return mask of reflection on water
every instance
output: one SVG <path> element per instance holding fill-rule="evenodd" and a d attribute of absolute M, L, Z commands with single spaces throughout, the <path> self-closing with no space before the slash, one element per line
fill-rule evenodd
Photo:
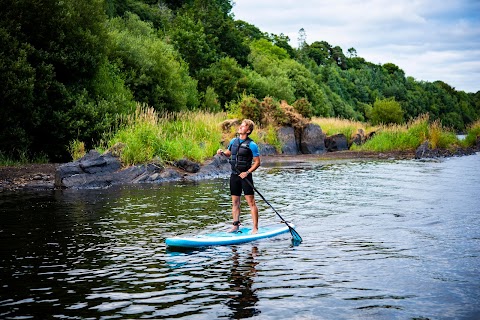
<path fill-rule="evenodd" d="M 226 319 L 258 318 L 263 319 L 480 319 L 480 210 L 480 155 L 464 157 L 429 161 L 342 161 L 333 163 L 313 162 L 286 166 L 278 165 L 261 169 L 256 176 L 256 186 L 283 217 L 294 222 L 304 241 L 298 246 L 292 245 L 290 234 L 247 244 L 172 252 L 165 247 L 164 239 L 169 236 L 228 229 L 231 215 L 228 178 L 194 183 L 95 190 L 0 194 L 0 319 L 42 319 L 46 318 L 83 319 L 141 318 Z M 267 224 L 279 220 L 268 205 L 259 200 L 260 222 Z M 243 210 L 243 221 L 248 224 L 250 216 L 245 203 Z"/>
<path fill-rule="evenodd" d="M 235 319 L 248 318 L 259 314 L 260 310 L 254 307 L 259 300 L 255 292 L 256 291 L 253 287 L 256 271 L 255 267 L 259 263 L 254 260 L 259 254 L 257 246 L 252 246 L 251 252 L 246 261 L 241 261 L 238 251 L 239 250 L 232 246 L 232 264 L 231 273 L 229 278 L 229 282 L 231 286 L 231 290 L 236 293 L 225 303 L 232 311 L 231 318 Z"/>

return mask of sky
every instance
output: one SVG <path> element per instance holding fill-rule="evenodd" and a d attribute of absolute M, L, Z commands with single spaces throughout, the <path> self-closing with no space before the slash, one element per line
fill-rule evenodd
<path fill-rule="evenodd" d="M 474 92 L 480 91 L 480 0 L 323 0 L 235 0 L 232 12 L 236 20 L 243 20 L 254 25 L 263 32 L 287 35 L 290 39 L 290 45 L 296 48 L 300 28 L 305 29 L 307 45 L 317 41 L 326 41 L 333 46 L 340 46 L 346 56 L 348 49 L 353 47 L 359 56 L 370 62 L 377 64 L 394 63 L 415 80 L 432 82 L 438 80 L 445 82 L 459 91 Z"/>

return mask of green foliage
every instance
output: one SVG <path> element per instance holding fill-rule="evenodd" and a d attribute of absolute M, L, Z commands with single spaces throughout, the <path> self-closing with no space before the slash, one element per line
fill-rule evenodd
<path fill-rule="evenodd" d="M 221 106 L 218 100 L 218 96 L 215 92 L 213 88 L 209 87 L 208 86 L 203 96 L 202 107 L 203 110 L 211 112 L 220 112 L 221 110 Z"/>
<path fill-rule="evenodd" d="M 329 65 L 333 63 L 343 69 L 347 69 L 347 59 L 343 53 L 343 50 L 338 46 L 332 47 L 328 42 L 324 41 L 316 41 L 309 46 L 306 46 L 302 49 L 306 52 L 306 56 L 312 59 L 319 65 Z"/>
<path fill-rule="evenodd" d="M 303 98 L 301 98 L 293 103 L 293 105 L 294 109 L 304 117 L 307 118 L 311 118 L 313 115 L 313 110 L 312 105 L 307 99 Z"/>
<path fill-rule="evenodd" d="M 251 51 L 258 55 L 266 56 L 272 59 L 276 59 L 281 60 L 285 59 L 290 58 L 286 50 L 273 44 L 266 39 L 260 39 L 251 42 L 250 47 Z"/>
<path fill-rule="evenodd" d="M 279 153 L 281 153 L 282 144 L 278 137 L 277 133 L 277 129 L 272 125 L 270 125 L 264 130 L 266 134 L 264 138 L 266 143 L 275 147 L 276 151 Z"/>
<path fill-rule="evenodd" d="M 216 55 L 215 48 L 211 46 L 207 35 L 204 30 L 203 25 L 199 20 L 195 21 L 193 17 L 192 17 L 185 14 L 176 16 L 174 23 L 174 27 L 170 30 L 169 34 L 172 40 L 173 45 L 178 51 L 184 60 L 188 63 L 190 72 L 193 76 L 203 68 L 206 68 L 215 61 Z"/>
<path fill-rule="evenodd" d="M 243 116 L 243 118 L 246 118 L 251 120 L 255 123 L 260 124 L 262 119 L 262 114 L 261 105 L 259 100 L 252 96 L 249 96 L 243 95 L 241 100 L 240 100 L 238 104 L 240 109 L 240 111 Z"/>
<path fill-rule="evenodd" d="M 403 111 L 400 104 L 392 98 L 386 99 L 377 99 L 374 104 L 369 117 L 373 125 L 374 124 L 399 124 L 403 122 Z"/>
<path fill-rule="evenodd" d="M 69 152 L 71 156 L 74 161 L 79 159 L 85 155 L 86 154 L 85 143 L 80 141 L 77 138 L 76 140 L 72 140 L 69 145 Z"/>
<path fill-rule="evenodd" d="M 241 20 L 236 20 L 235 22 L 234 20 L 235 28 L 240 31 L 244 38 L 248 41 L 258 40 L 264 38 L 264 40 L 267 36 L 260 29 L 253 25 L 245 21 Z"/>
<path fill-rule="evenodd" d="M 352 136 L 360 129 L 366 132 L 370 129 L 368 125 L 364 123 L 357 121 L 331 117 L 327 118 L 320 118 L 316 117 L 311 119 L 312 123 L 318 124 L 321 128 L 323 133 L 329 136 L 337 134 L 344 134 L 350 144 Z"/>
<path fill-rule="evenodd" d="M 169 26 L 174 14 L 172 10 L 161 2 L 155 1 L 127 0 L 105 0 L 106 6 L 106 11 L 109 17 L 113 18 L 117 16 L 123 17 L 129 12 L 139 16 L 142 20 L 151 22 L 156 29 L 163 30 L 169 27 Z"/>
<path fill-rule="evenodd" d="M 213 155 L 220 146 L 221 136 L 218 126 L 225 114 L 214 114 L 199 112 L 166 113 L 160 117 L 153 108 L 138 107 L 135 115 L 124 120 L 124 126 L 116 132 L 108 142 L 108 148 L 120 143 L 124 146 L 121 153 L 122 162 L 127 165 L 149 162 L 153 159 L 162 162 L 170 162 L 185 158 L 200 162 Z"/>
<path fill-rule="evenodd" d="M 269 37 L 273 44 L 278 47 L 283 49 L 287 52 L 289 57 L 293 59 L 297 57 L 296 51 L 290 46 L 289 42 L 290 40 L 288 36 L 285 36 L 282 32 L 280 35 L 272 34 L 271 33 Z"/>
<path fill-rule="evenodd" d="M 106 17 L 103 11 L 103 4 L 99 1 L 56 1 L 50 0 L 38 2 L 21 1 L 10 1 L 2 6 L 0 13 L 0 80 L 2 84 L 0 93 L 2 109 L 1 117 L 3 122 L 0 131 L 0 149 L 14 158 L 21 157 L 22 153 L 27 152 L 29 156 L 42 153 L 47 155 L 53 162 L 66 158 L 68 141 L 79 131 L 63 121 L 74 105 L 76 97 L 89 85 L 105 58 L 106 49 L 104 45 L 106 41 L 105 26 Z"/>
<path fill-rule="evenodd" d="M 223 105 L 237 99 L 242 93 L 247 86 L 245 74 L 244 71 L 233 58 L 223 58 L 213 64 L 208 68 L 202 70 L 199 74 L 199 84 L 200 88 L 206 90 L 208 85 L 212 87 L 218 95 L 219 102 Z"/>
<path fill-rule="evenodd" d="M 470 125 L 467 129 L 467 134 L 464 141 L 465 141 L 466 146 L 472 147 L 476 145 L 477 141 L 477 140 L 480 136 L 480 119 Z"/>
<path fill-rule="evenodd" d="M 229 13 L 232 7 L 231 1 L 225 0 L 218 0 L 214 1 L 204 0 L 193 0 L 188 3 L 179 10 L 180 14 L 184 13 L 193 18 L 194 21 L 200 21 L 207 36 L 208 46 L 215 49 L 216 59 L 227 57 L 231 57 L 241 66 L 247 66 L 247 57 L 249 53 L 249 47 L 244 41 L 244 37 L 241 31 L 236 28 L 233 18 Z"/>
<path fill-rule="evenodd" d="M 134 100 L 152 105 L 157 110 L 179 111 L 198 106 L 198 100 L 195 81 L 189 76 L 187 67 L 172 47 L 157 37 L 151 24 L 141 21 L 138 16 L 127 13 L 125 19 L 118 18 L 112 19 L 109 24 L 109 35 L 111 39 L 113 48 L 111 55 L 113 60 L 118 61 L 120 68 L 125 75 L 125 83 L 134 94 Z"/>
<path fill-rule="evenodd" d="M 0 13 L 0 117 L 0 151 L 5 157 L 15 159 L 34 158 L 38 155 L 47 155 L 51 161 L 63 161 L 69 159 L 69 144 L 76 139 L 85 142 L 86 150 L 100 141 L 106 131 L 115 133 L 119 118 L 132 113 L 136 102 L 147 103 L 159 111 L 206 110 L 214 112 L 229 109 L 241 115 L 240 104 L 246 96 L 259 101 L 262 125 L 269 126 L 269 118 L 278 123 L 291 123 L 278 101 L 290 102 L 303 116 L 325 116 L 359 120 L 371 119 L 375 123 L 401 123 L 428 113 L 432 122 L 437 121 L 442 125 L 436 144 L 448 144 L 452 133 L 444 135 L 445 127 L 462 132 L 480 118 L 480 93 L 464 93 L 441 81 L 425 82 L 406 76 L 401 68 L 391 63 L 380 65 L 371 63 L 360 57 L 354 48 L 348 49 L 348 59 L 340 48 L 325 41 L 315 41 L 308 46 L 303 29 L 299 50 L 292 49 L 286 35 L 268 34 L 245 21 L 235 21 L 231 11 L 233 2 L 229 0 L 163 0 L 127 0 L 55 1 L 5 0 Z M 180 145 L 170 142 L 161 146 L 168 154 L 183 153 L 181 146 L 188 146 L 189 150 L 198 150 L 185 142 Z M 138 151 L 132 142 L 132 156 Z M 259 112 L 249 108 L 258 119 Z M 159 147 L 155 144 L 152 149 L 158 153 Z"/>
<path fill-rule="evenodd" d="M 425 141 L 429 141 L 431 148 L 451 148 L 460 144 L 460 143 L 454 132 L 442 126 L 439 121 L 430 122 L 428 115 L 422 115 L 403 126 L 396 125 L 384 126 L 376 130 L 376 134 L 364 144 L 360 146 L 352 146 L 352 149 L 359 150 L 367 150 L 381 152 L 404 150 L 414 150 Z"/>

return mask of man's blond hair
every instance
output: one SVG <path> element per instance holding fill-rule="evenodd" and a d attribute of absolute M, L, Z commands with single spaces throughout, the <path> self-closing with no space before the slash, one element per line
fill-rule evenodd
<path fill-rule="evenodd" d="M 241 122 L 245 124 L 246 124 L 250 132 L 247 134 L 249 135 L 253 132 L 254 128 L 254 126 L 255 126 L 253 121 L 249 119 L 245 119 Z"/>

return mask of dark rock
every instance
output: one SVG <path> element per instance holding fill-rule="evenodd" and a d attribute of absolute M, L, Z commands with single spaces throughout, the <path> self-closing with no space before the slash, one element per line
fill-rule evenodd
<path fill-rule="evenodd" d="M 325 138 L 325 148 L 330 152 L 344 150 L 348 150 L 348 144 L 346 136 L 343 134 L 337 134 Z"/>
<path fill-rule="evenodd" d="M 174 166 L 175 166 L 187 172 L 191 173 L 195 173 L 199 171 L 200 170 L 200 166 L 198 163 L 191 161 L 187 159 L 182 159 L 175 162 L 174 161 Z"/>
<path fill-rule="evenodd" d="M 103 188 L 111 185 L 115 178 L 113 174 L 121 168 L 121 163 L 119 159 L 108 153 L 101 156 L 96 150 L 92 150 L 79 160 L 61 165 L 57 170 L 55 176 L 55 188 L 69 188 L 73 187 L 80 188 Z"/>
<path fill-rule="evenodd" d="M 85 156 L 79 160 L 79 167 L 86 173 L 94 174 L 97 173 L 102 173 L 114 172 L 118 170 L 122 167 L 120 160 L 109 153 L 101 155 L 96 151 L 92 150 Z"/>
<path fill-rule="evenodd" d="M 362 145 L 366 141 L 366 137 L 363 129 L 358 129 L 356 133 L 353 135 L 352 140 L 352 144 L 358 145 Z"/>
<path fill-rule="evenodd" d="M 295 131 L 293 127 L 283 127 L 279 129 L 278 133 L 278 137 L 282 145 L 282 154 L 291 155 L 295 155 L 299 153 L 298 146 L 295 137 Z"/>
<path fill-rule="evenodd" d="M 226 157 L 221 155 L 215 155 L 212 159 L 205 162 L 198 173 L 184 176 L 183 179 L 188 180 L 201 180 L 218 177 L 228 175 L 231 171 L 231 166 Z"/>
<path fill-rule="evenodd" d="M 97 152 L 92 151 L 80 160 L 62 165 L 57 169 L 55 177 L 55 188 L 62 188 L 88 189 L 105 188 L 115 185 L 143 183 L 159 183 L 186 180 L 198 180 L 217 177 L 223 175 L 227 175 L 230 171 L 230 165 L 226 157 L 217 155 L 203 165 L 184 159 L 180 160 L 175 163 L 175 167 L 166 168 L 160 164 L 156 163 L 152 163 L 134 166 L 123 169 L 120 168 L 120 160 L 114 156 L 109 152 L 105 154 L 101 155 Z"/>
<path fill-rule="evenodd" d="M 416 159 L 420 159 L 425 157 L 429 155 L 431 150 L 430 151 L 429 143 L 428 141 L 424 141 L 416 150 L 415 153 L 415 157 Z"/>
<path fill-rule="evenodd" d="M 324 144 L 325 135 L 322 131 L 320 126 L 310 123 L 305 126 L 301 134 L 301 143 L 300 145 L 302 154 L 320 154 L 325 152 L 325 142 Z"/>
<path fill-rule="evenodd" d="M 269 144 L 259 143 L 258 145 L 261 157 L 262 156 L 276 155 L 277 153 L 276 148 L 273 146 Z"/>
<path fill-rule="evenodd" d="M 366 141 L 369 140 L 375 136 L 376 132 L 375 131 L 371 131 L 373 132 L 368 133 L 366 137 Z"/>
<path fill-rule="evenodd" d="M 467 148 L 445 149 L 431 149 L 430 146 L 429 141 L 425 141 L 416 149 L 415 154 L 415 159 L 432 158 L 448 157 L 457 156 L 463 156 L 475 154 L 478 149 L 472 148 Z"/>

